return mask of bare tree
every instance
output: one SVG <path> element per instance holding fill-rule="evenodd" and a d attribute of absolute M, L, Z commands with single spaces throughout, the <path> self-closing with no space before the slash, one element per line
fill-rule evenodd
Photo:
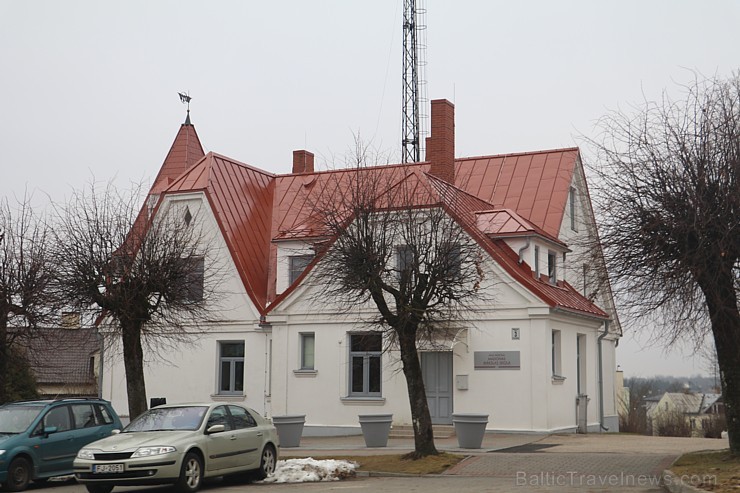
<path fill-rule="evenodd" d="M 656 383 L 653 379 L 630 378 L 627 384 L 628 396 L 624 400 L 627 402 L 622 402 L 625 413 L 620 415 L 620 421 L 619 432 L 646 434 L 651 434 L 653 431 L 648 429 L 647 412 L 647 398 L 657 395 L 656 388 Z M 619 399 L 624 399 L 621 395 Z"/>
<path fill-rule="evenodd" d="M 200 324 L 208 319 L 208 302 L 219 269 L 204 269 L 204 263 L 208 260 L 209 246 L 190 208 L 174 204 L 150 211 L 149 204 L 140 211 L 141 187 L 121 195 L 110 182 L 105 188 L 91 183 L 87 189 L 75 193 L 65 206 L 59 208 L 59 224 L 55 231 L 58 248 L 56 253 L 60 271 L 59 280 L 62 294 L 68 303 L 90 309 L 104 321 L 103 325 L 119 335 L 122 346 L 128 398 L 129 414 L 132 419 L 147 409 L 144 375 L 144 349 L 148 346 L 154 356 L 165 347 L 190 341 L 198 333 Z"/>
<path fill-rule="evenodd" d="M 408 391 L 414 431 L 415 451 L 408 456 L 414 458 L 437 454 L 418 351 L 418 344 L 452 339 L 461 326 L 462 310 L 480 298 L 483 275 L 480 248 L 451 216 L 449 205 L 431 187 L 429 178 L 414 174 L 408 175 L 403 168 L 363 167 L 365 150 L 358 144 L 357 168 L 343 173 L 333 174 L 322 198 L 314 209 L 314 219 L 325 231 L 327 240 L 317 248 L 322 256 L 316 267 L 314 281 L 321 286 L 323 295 L 356 314 L 369 307 L 361 323 L 383 333 L 390 347 L 398 348 Z"/>
<path fill-rule="evenodd" d="M 740 77 L 727 79 L 696 80 L 685 88 L 685 97 L 676 101 L 667 95 L 657 102 L 646 102 L 631 113 L 613 112 L 600 121 L 601 139 L 591 141 L 598 151 L 600 167 L 594 169 L 600 179 L 596 200 L 601 217 L 601 238 L 608 265 L 623 306 L 634 315 L 652 320 L 660 330 L 661 336 L 668 344 L 687 337 L 700 337 L 711 331 L 718 358 L 721 385 L 725 400 L 731 451 L 740 455 L 740 313 L 738 307 L 738 290 L 740 283 Z"/>
<path fill-rule="evenodd" d="M 10 375 L 20 375 L 28 372 L 28 365 L 22 362 L 23 350 L 31 338 L 38 336 L 41 326 L 53 319 L 57 312 L 58 305 L 53 295 L 54 263 L 50 260 L 48 248 L 50 237 L 49 228 L 44 219 L 35 214 L 31 206 L 31 197 L 27 195 L 12 207 L 7 199 L 0 200 L 0 403 L 5 402 L 22 390 L 15 387 L 21 382 Z"/>

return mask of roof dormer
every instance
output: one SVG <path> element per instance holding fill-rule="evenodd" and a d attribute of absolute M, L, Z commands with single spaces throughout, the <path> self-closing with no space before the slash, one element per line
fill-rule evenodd
<path fill-rule="evenodd" d="M 510 209 L 499 209 L 488 211 L 476 212 L 476 224 L 479 230 L 491 238 L 503 240 L 512 250 L 518 253 L 519 263 L 528 265 L 536 279 L 555 285 L 560 281 L 564 280 L 566 254 L 571 251 L 566 244 L 546 232 Z"/>

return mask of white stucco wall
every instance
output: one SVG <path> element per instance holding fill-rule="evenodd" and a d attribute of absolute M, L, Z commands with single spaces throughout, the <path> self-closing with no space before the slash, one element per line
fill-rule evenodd
<path fill-rule="evenodd" d="M 596 334 L 601 321 L 582 317 L 552 314 L 546 305 L 515 283 L 496 265 L 487 265 L 488 278 L 497 280 L 489 286 L 490 310 L 482 309 L 470 316 L 467 329 L 451 346 L 453 353 L 453 386 L 457 375 L 467 375 L 468 390 L 453 390 L 453 413 L 473 412 L 490 414 L 488 429 L 515 431 L 575 430 L 576 379 L 575 374 L 575 339 L 578 332 L 586 335 L 587 393 L 596 396 Z M 405 381 L 398 362 L 398 354 L 392 351 L 383 354 L 383 399 L 348 399 L 348 332 L 363 328 L 353 323 L 357 316 L 337 315 L 318 287 L 311 286 L 310 279 L 267 318 L 273 320 L 273 349 L 276 356 L 273 374 L 272 410 L 274 414 L 305 414 L 308 433 L 312 427 L 358 428 L 357 414 L 392 413 L 395 424 L 411 424 L 411 419 Z M 483 370 L 474 368 L 474 351 L 520 351 L 520 370 Z M 562 332 L 562 360 L 566 381 L 553 384 L 551 372 L 551 331 L 554 327 Z M 297 371 L 300 365 L 300 333 L 315 333 L 315 373 Z M 589 404 L 589 422 L 598 423 L 597 402 L 594 397 Z M 519 328 L 519 340 L 512 339 L 512 328 Z M 279 358 L 287 359 L 287 364 L 278 363 Z"/>

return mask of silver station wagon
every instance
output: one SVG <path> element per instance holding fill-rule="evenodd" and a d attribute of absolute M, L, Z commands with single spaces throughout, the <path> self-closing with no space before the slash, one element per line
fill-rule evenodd
<path fill-rule="evenodd" d="M 274 472 L 279 450 L 279 439 L 273 424 L 253 410 L 238 405 L 217 403 L 163 405 L 153 408 L 139 416 L 118 434 L 91 443 L 80 450 L 74 462 L 74 473 L 77 481 L 85 485 L 89 493 L 110 493 L 114 486 L 173 484 L 183 493 L 193 493 L 199 489 L 204 478 L 233 475 L 263 479 Z"/>

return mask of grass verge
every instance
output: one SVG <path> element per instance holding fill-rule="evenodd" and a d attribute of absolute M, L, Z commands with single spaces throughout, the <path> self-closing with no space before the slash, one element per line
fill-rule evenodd
<path fill-rule="evenodd" d="M 731 455 L 729 450 L 711 452 L 700 452 L 685 454 L 678 459 L 671 467 L 671 471 L 684 482 L 700 489 L 720 493 L 736 492 L 740 490 L 740 457 Z"/>

